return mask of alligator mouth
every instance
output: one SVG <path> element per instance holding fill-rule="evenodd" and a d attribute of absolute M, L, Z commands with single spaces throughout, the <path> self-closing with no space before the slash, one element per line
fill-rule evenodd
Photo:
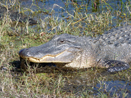
<path fill-rule="evenodd" d="M 37 58 L 34 56 L 28 56 L 23 54 L 22 52 L 23 52 L 27 49 L 22 49 L 19 53 L 20 57 L 27 60 L 28 61 L 36 63 L 68 63 L 72 62 L 72 60 L 76 57 L 76 53 L 72 53 L 72 51 L 69 51 L 73 49 L 67 49 L 63 51 L 56 54 L 52 54 L 48 53 L 44 55 L 42 53 L 43 56 L 41 58 Z"/>

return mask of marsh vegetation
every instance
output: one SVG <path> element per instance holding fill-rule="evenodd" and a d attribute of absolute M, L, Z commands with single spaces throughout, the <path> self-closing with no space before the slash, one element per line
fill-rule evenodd
<path fill-rule="evenodd" d="M 110 29 L 120 26 L 126 25 L 130 25 L 131 15 L 131 2 L 128 0 L 116 0 L 114 3 L 114 0 L 108 0 L 110 1 L 104 0 L 101 1 L 97 0 L 61 0 L 60 2 L 53 0 L 51 4 L 51 0 L 0 0 L 0 6 L 5 7 L 5 12 L 0 11 L 0 96 L 7 97 L 18 97 L 22 98 L 25 97 L 30 98 L 41 97 L 39 98 L 64 97 L 96 97 L 100 98 L 113 97 L 127 97 L 131 96 L 131 89 L 130 85 L 131 81 L 131 69 L 111 74 L 106 72 L 106 69 L 91 68 L 82 70 L 66 69 L 58 69 L 53 66 L 48 66 L 40 68 L 40 71 L 32 70 L 30 68 L 28 72 L 24 72 L 20 70 L 20 62 L 18 53 L 20 49 L 39 45 L 49 41 L 54 35 L 59 34 L 66 33 L 74 35 L 83 36 L 90 36 L 94 37 L 99 35 Z M 11 16 L 11 12 L 17 12 L 21 15 Z M 31 25 L 29 19 L 33 19 L 36 23 Z M 21 17 L 28 17 L 23 21 L 19 21 Z M 117 90 L 112 90 L 113 87 L 120 88 Z M 15 20 L 11 19 L 15 16 Z M 122 87 L 117 85 L 117 84 L 122 85 Z"/>

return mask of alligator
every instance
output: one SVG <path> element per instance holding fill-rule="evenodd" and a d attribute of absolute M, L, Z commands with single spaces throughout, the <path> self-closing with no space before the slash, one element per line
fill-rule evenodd
<path fill-rule="evenodd" d="M 0 6 L 0 20 L 2 20 L 4 16 L 5 18 L 8 14 L 9 15 L 11 20 L 13 21 L 17 21 L 21 23 L 27 23 L 25 22 L 29 21 L 29 25 L 37 24 L 37 21 L 32 18 L 30 18 L 23 14 L 18 12 L 19 11 L 15 11 L 11 8 L 7 8 L 1 5 Z"/>
<path fill-rule="evenodd" d="M 86 36 L 81 37 L 68 34 L 55 35 L 50 41 L 42 45 L 28 48 L 22 49 L 19 51 L 20 61 L 21 62 L 20 64 L 21 68 L 26 69 L 27 67 L 28 66 L 24 63 L 23 62 L 24 60 L 35 63 L 52 63 L 56 64 L 56 66 L 60 64 L 61 66 L 65 67 L 69 67 L 78 69 L 94 67 L 106 68 L 108 72 L 115 72 L 127 69 L 130 67 L 131 61 L 131 26 L 129 25 L 125 26 L 123 26 L 112 29 L 96 37 L 84 37 Z"/>

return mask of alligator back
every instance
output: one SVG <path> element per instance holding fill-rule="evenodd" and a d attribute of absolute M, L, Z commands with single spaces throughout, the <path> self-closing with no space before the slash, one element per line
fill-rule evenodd
<path fill-rule="evenodd" d="M 130 63 L 131 61 L 131 26 L 127 26 L 123 27 L 120 27 L 112 29 L 106 32 L 102 35 L 92 39 L 91 41 L 90 39 L 90 43 L 91 43 L 93 47 L 95 47 L 94 51 L 95 51 L 97 57 L 96 57 L 99 61 L 100 59 L 107 60 L 119 60 L 124 61 Z"/>

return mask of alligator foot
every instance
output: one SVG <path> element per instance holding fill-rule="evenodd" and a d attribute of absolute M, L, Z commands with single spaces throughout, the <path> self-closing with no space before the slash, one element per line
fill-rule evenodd
<path fill-rule="evenodd" d="M 125 70 L 129 68 L 130 67 L 129 64 L 126 63 L 121 61 L 115 60 L 109 60 L 104 62 L 105 64 L 103 65 L 108 66 L 108 70 L 107 68 L 108 72 L 115 72 Z"/>

